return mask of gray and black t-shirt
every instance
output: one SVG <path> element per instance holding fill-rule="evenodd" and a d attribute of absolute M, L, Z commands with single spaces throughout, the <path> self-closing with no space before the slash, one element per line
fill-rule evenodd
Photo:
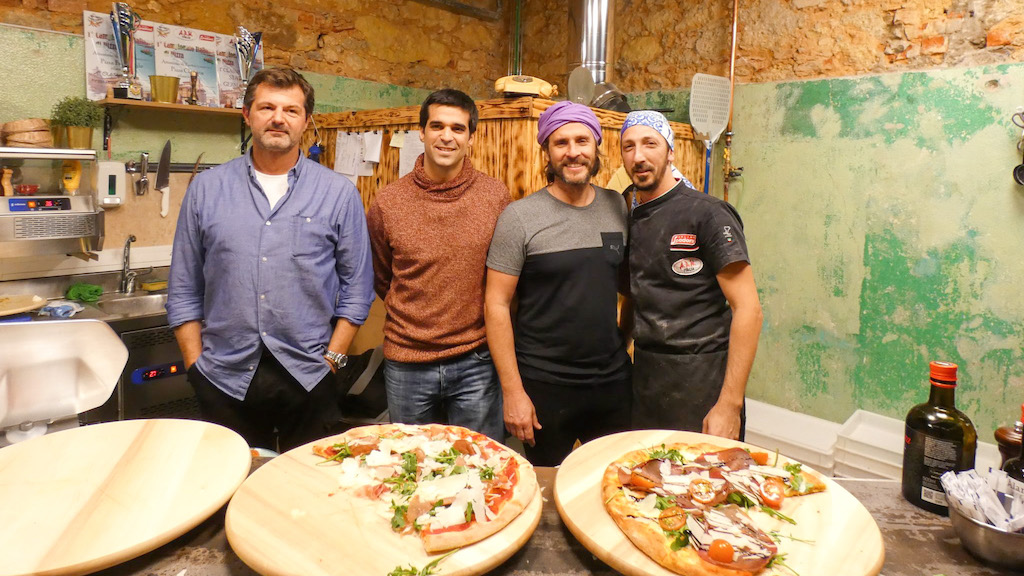
<path fill-rule="evenodd" d="M 560 384 L 602 384 L 622 378 L 630 368 L 622 336 L 617 326 L 617 289 L 620 265 L 624 265 L 627 231 L 627 209 L 622 196 L 611 190 L 595 187 L 595 199 L 586 207 L 575 207 L 556 199 L 545 188 L 508 206 L 498 220 L 487 259 L 487 267 L 519 278 L 517 290 L 519 302 L 516 315 L 515 344 L 520 373 L 527 379 Z"/>

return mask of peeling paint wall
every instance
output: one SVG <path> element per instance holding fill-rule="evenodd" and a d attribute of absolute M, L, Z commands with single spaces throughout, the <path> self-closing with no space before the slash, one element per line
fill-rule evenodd
<path fill-rule="evenodd" d="M 1011 123 L 1011 116 L 1024 102 L 1024 64 L 798 82 L 742 85 L 736 91 L 734 163 L 745 168 L 744 176 L 730 188 L 730 198 L 743 217 L 765 315 L 765 324 L 749 387 L 751 397 L 841 423 L 858 407 L 902 419 L 912 405 L 927 400 L 928 361 L 945 359 L 961 365 L 958 404 L 975 422 L 982 440 L 991 442 L 994 428 L 1013 420 L 1024 397 L 1024 263 L 1024 188 L 1012 182 L 1011 171 L 1022 159 L 1016 147 L 1022 131 Z"/>

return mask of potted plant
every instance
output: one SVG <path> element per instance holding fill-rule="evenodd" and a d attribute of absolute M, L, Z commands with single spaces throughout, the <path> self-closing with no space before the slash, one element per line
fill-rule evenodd
<path fill-rule="evenodd" d="M 103 120 L 103 108 L 87 98 L 70 96 L 62 99 L 54 105 L 51 114 L 51 122 L 66 127 L 69 148 L 84 149 L 91 148 L 92 136 L 92 129 L 100 126 Z"/>

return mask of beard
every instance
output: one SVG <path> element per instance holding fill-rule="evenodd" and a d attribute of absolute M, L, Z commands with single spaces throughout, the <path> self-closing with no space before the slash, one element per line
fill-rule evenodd
<path fill-rule="evenodd" d="M 668 167 L 667 163 L 659 168 L 646 163 L 634 166 L 633 175 L 631 178 L 635 187 L 638 191 L 647 192 L 651 191 L 657 188 L 663 179 Z M 637 171 L 647 171 L 638 178 L 636 175 Z"/>
<path fill-rule="evenodd" d="M 285 128 L 269 127 L 264 130 L 255 136 L 261 147 L 267 150 L 277 152 L 282 152 L 290 150 L 297 142 Z M 278 132 L 271 132 L 272 129 L 284 131 L 284 133 Z"/>
<path fill-rule="evenodd" d="M 569 185 L 578 185 L 587 184 L 592 176 L 596 174 L 598 170 L 592 160 L 588 160 L 572 163 L 573 166 L 581 166 L 586 169 L 583 171 L 576 171 L 571 174 L 567 168 L 568 164 L 564 163 L 554 166 L 549 163 L 548 170 L 549 174 Z"/>

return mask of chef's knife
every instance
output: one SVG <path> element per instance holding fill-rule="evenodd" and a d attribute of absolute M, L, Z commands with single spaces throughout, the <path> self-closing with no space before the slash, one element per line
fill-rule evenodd
<path fill-rule="evenodd" d="M 145 152 L 141 152 L 140 170 L 139 168 L 140 177 L 136 184 L 136 195 L 144 195 L 148 192 L 149 188 L 148 172 L 149 168 L 149 153 Z"/>
<path fill-rule="evenodd" d="M 170 164 L 171 154 L 171 143 L 169 139 L 163 148 L 158 165 L 156 180 L 156 187 L 161 193 L 161 206 L 160 213 L 161 217 L 167 217 L 169 210 L 169 194 L 170 190 L 169 183 Z"/>

